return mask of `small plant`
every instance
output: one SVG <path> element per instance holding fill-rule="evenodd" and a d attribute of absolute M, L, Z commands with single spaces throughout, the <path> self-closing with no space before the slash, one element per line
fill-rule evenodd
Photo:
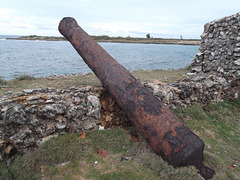
<path fill-rule="evenodd" d="M 192 66 L 190 65 L 192 64 L 188 65 L 183 69 L 190 71 Z"/>
<path fill-rule="evenodd" d="M 4 84 L 5 81 L 1 78 L 0 79 L 0 84 Z"/>
<path fill-rule="evenodd" d="M 19 81 L 26 80 L 35 80 L 36 78 L 34 76 L 26 74 L 22 74 L 24 75 L 21 75 L 15 78 L 15 80 Z"/>

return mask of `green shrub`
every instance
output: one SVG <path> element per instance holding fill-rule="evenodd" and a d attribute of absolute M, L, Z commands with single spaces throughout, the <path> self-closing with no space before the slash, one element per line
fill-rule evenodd
<path fill-rule="evenodd" d="M 0 80 L 0 84 L 3 84 L 5 82 L 1 77 Z"/>
<path fill-rule="evenodd" d="M 19 81 L 26 80 L 35 80 L 36 78 L 34 76 L 26 74 L 22 74 L 24 75 L 21 75 L 15 78 L 15 80 Z"/>
<path fill-rule="evenodd" d="M 192 66 L 190 65 L 192 64 L 188 65 L 183 69 L 190 71 L 190 70 Z"/>

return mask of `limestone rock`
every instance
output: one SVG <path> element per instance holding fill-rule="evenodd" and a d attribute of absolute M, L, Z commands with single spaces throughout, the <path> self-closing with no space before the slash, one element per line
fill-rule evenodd
<path fill-rule="evenodd" d="M 100 102 L 98 98 L 98 97 L 90 95 L 87 97 L 88 102 L 89 100 L 90 105 L 88 107 L 88 115 L 97 118 L 95 119 L 99 119 L 100 117 L 100 107 L 101 109 L 100 105 Z"/>
<path fill-rule="evenodd" d="M 235 61 L 234 60 L 234 64 L 240 66 L 240 59 L 239 59 Z"/>
<path fill-rule="evenodd" d="M 38 116 L 42 118 L 46 118 L 49 119 L 56 118 L 54 117 L 58 114 L 64 114 L 66 110 L 66 106 L 61 104 L 55 104 L 51 105 L 45 105 L 44 107 L 40 107 L 38 112 Z"/>
<path fill-rule="evenodd" d="M 3 119 L 4 120 L 6 125 L 13 123 L 20 124 L 25 124 L 27 121 L 26 113 L 25 112 L 22 105 L 13 105 L 9 107 L 8 108 L 4 114 Z"/>
<path fill-rule="evenodd" d="M 33 90 L 31 89 L 24 89 L 23 91 L 24 93 L 28 93 L 29 94 L 33 92 Z"/>

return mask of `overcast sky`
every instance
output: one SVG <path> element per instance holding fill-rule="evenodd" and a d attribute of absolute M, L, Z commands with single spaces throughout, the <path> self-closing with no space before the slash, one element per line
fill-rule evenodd
<path fill-rule="evenodd" d="M 80 26 L 91 35 L 98 35 L 142 37 L 146 37 L 146 33 L 150 33 L 152 37 L 178 38 L 182 35 L 185 38 L 199 38 L 203 31 L 204 24 L 216 19 L 234 14 L 240 11 L 240 0 L 157 0 L 63 0 L 0 0 L 0 35 L 47 35 L 60 36 L 58 29 L 58 24 L 63 17 L 70 16 L 75 18 Z"/>

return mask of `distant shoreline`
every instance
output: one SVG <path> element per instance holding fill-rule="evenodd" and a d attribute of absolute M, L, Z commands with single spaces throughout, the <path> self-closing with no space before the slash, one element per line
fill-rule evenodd
<path fill-rule="evenodd" d="M 125 40 L 99 40 L 96 42 L 100 42 L 117 43 L 125 43 L 142 44 L 166 44 L 183 45 L 200 45 L 200 40 L 198 41 L 194 40 L 196 41 L 190 40 L 165 40 L 164 42 L 164 38 L 162 41 L 154 41 L 148 40 L 150 41 L 146 40 L 139 41 Z"/>
<path fill-rule="evenodd" d="M 129 37 L 125 38 L 123 37 L 118 37 L 100 36 L 92 36 L 92 38 L 98 42 L 117 43 L 126 43 L 145 44 L 166 44 L 185 45 L 200 45 L 201 41 L 200 39 L 173 39 L 155 38 L 137 38 Z M 65 41 L 67 40 L 63 37 L 44 36 L 38 36 L 35 35 L 31 36 L 24 36 L 17 38 L 4 38 L 7 40 L 32 40 L 51 41 Z"/>

